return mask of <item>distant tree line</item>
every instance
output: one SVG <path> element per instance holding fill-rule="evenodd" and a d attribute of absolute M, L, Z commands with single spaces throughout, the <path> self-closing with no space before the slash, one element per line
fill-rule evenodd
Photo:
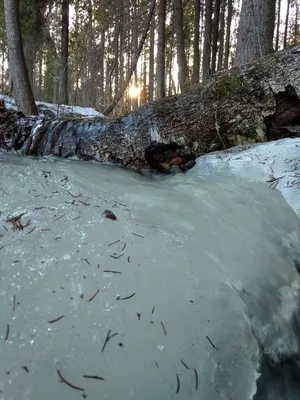
<path fill-rule="evenodd" d="M 0 28 L 1 66 L 0 70 L 1 92 L 7 94 L 13 93 L 16 99 L 24 89 L 26 97 L 32 88 L 35 99 L 56 103 L 91 106 L 107 114 L 119 115 L 135 109 L 145 102 L 175 94 L 209 78 L 218 71 L 250 62 L 270 52 L 279 50 L 300 41 L 300 6 L 298 0 L 100 0 L 5 0 L 0 6 L 5 8 L 0 14 L 1 20 Z M 27 88 L 22 88 L 17 80 L 27 72 L 28 81 Z M 31 106 L 24 111 L 35 112 L 31 99 Z M 17 37 L 22 33 L 22 41 Z M 21 84 L 27 80 L 23 77 Z M 24 68 L 20 67 L 24 61 Z"/>

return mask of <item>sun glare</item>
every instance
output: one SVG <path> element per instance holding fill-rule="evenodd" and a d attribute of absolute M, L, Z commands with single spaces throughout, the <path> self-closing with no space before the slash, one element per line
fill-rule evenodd
<path fill-rule="evenodd" d="M 129 87 L 128 92 L 129 96 L 132 98 L 136 98 L 140 95 L 141 91 L 140 87 L 138 87 L 134 85 L 133 85 Z"/>

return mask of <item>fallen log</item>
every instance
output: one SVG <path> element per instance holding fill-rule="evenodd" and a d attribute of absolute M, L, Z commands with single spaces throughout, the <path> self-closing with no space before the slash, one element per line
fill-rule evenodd
<path fill-rule="evenodd" d="M 192 87 L 182 94 L 154 101 L 143 106 L 134 112 L 116 119 L 103 118 L 81 119 L 54 119 L 33 117 L 29 118 L 5 109 L 3 103 L 0 109 L 0 147 L 10 150 L 17 150 L 29 155 L 45 156 L 52 154 L 56 156 L 68 157 L 114 163 L 137 170 L 148 169 L 165 172 L 170 172 L 175 164 L 183 170 L 191 169 L 197 156 L 216 150 L 227 149 L 235 145 L 259 142 L 300 135 L 300 44 L 266 57 L 250 65 L 219 73 L 205 84 Z"/>

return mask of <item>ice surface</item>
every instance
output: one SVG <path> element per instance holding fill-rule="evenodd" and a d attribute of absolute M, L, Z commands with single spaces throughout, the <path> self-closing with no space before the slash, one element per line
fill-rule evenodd
<path fill-rule="evenodd" d="M 246 146 L 238 146 L 226 152 L 218 152 L 197 158 L 197 166 L 193 169 L 189 171 L 189 174 L 196 174 L 202 176 L 212 177 L 223 176 L 228 177 L 233 176 L 244 179 L 248 181 L 264 182 L 268 184 L 272 189 L 276 188 L 281 191 L 287 201 L 300 218 L 300 138 L 293 139 L 288 138 L 276 141 Z"/>
<path fill-rule="evenodd" d="M 299 277 L 295 268 L 300 235 L 299 220 L 279 192 L 261 183 L 241 181 L 231 178 L 206 179 L 186 174 L 164 177 L 143 176 L 120 168 L 76 161 L 25 157 L 0 152 L 1 173 L 0 178 L 0 305 L 0 400 L 81 399 L 83 395 L 88 399 L 157 400 L 182 399 L 225 400 L 248 400 L 256 390 L 260 347 L 275 362 L 285 356 L 299 352 L 297 339 L 293 324 L 293 316 L 299 300 Z M 21 224 L 30 220 L 30 225 L 14 232 L 8 219 L 23 213 Z M 110 210 L 117 216 L 117 222 L 103 217 L 104 210 Z M 85 391 L 78 391 L 60 380 L 57 370 L 66 380 Z M 102 376 L 104 380 L 84 378 L 83 375 Z M 103 350 L 108 331 L 112 336 Z M 62 316 L 59 321 L 48 323 Z"/>

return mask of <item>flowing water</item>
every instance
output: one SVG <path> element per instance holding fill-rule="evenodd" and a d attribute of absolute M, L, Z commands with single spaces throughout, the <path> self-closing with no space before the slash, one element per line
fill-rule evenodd
<path fill-rule="evenodd" d="M 297 382 L 299 346 L 299 248 L 300 228 L 299 219 L 277 190 L 270 190 L 266 185 L 222 178 L 206 179 L 188 174 L 154 177 L 131 172 L 119 168 L 91 163 L 49 158 L 38 159 L 1 153 L 0 198 L 1 223 L 0 228 L 0 400 L 94 399 L 127 400 L 196 400 L 300 399 L 300 390 Z M 105 210 L 111 211 L 118 220 L 106 218 Z"/>

